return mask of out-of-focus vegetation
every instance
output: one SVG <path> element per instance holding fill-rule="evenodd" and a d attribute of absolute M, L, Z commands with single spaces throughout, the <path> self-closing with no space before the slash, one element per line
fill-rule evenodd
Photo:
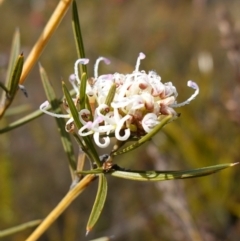
<path fill-rule="evenodd" d="M 143 1 L 105 0 L 101 1 L 81 0 L 78 4 L 86 54 L 90 60 L 89 70 L 91 74 L 93 64 L 98 56 L 108 56 L 112 61 L 111 66 L 101 66 L 101 73 L 118 72 L 126 73 L 132 70 L 139 52 L 144 52 L 147 57 L 141 63 L 141 69 L 150 70 L 155 69 L 161 76 L 163 82 L 172 81 L 179 91 L 179 101 L 185 100 L 191 91 L 186 85 L 187 79 L 193 79 L 200 87 L 200 94 L 190 105 L 180 108 L 181 118 L 170 124 L 149 143 L 144 148 L 119 157 L 118 164 L 127 168 L 167 170 L 193 168 L 210 165 L 239 161 L 240 133 L 240 94 L 239 61 L 240 57 L 238 33 L 240 32 L 239 1 L 209 1 L 205 0 L 185 1 L 159 1 L 155 0 Z M 86 240 L 102 236 L 115 236 L 115 240 L 175 240 L 238 241 L 240 234 L 240 215 L 239 166 L 213 175 L 196 179 L 164 182 L 158 184 L 133 182 L 109 177 L 109 191 L 106 204 L 100 221 L 92 232 L 85 238 L 85 225 L 94 200 L 96 188 L 92 187 L 85 191 L 84 195 L 77 199 L 47 232 L 39 239 L 46 241 L 60 240 L 65 241 Z M 66 193 L 71 183 L 67 162 L 60 141 L 54 119 L 48 116 L 44 116 L 22 127 L 0 136 L 0 230 L 9 227 L 32 220 L 44 218 Z M 4 81 L 9 57 L 11 39 L 16 27 L 20 28 L 22 52 L 27 55 L 55 7 L 58 1 L 16 0 L 1 2 L 0 9 L 1 28 L 0 33 L 0 81 Z M 73 65 L 77 57 L 71 26 L 71 15 L 69 11 L 41 56 L 40 60 L 60 98 L 62 96 L 61 79 L 66 80 L 73 71 Z M 12 106 L 27 105 L 28 110 L 35 110 L 46 99 L 38 71 L 35 67 L 24 83 L 30 97 L 26 98 L 19 92 Z M 30 232 L 29 230 L 4 239 L 15 241 L 24 240 Z M 0 123 L 2 127 L 23 115 L 7 115 Z"/>

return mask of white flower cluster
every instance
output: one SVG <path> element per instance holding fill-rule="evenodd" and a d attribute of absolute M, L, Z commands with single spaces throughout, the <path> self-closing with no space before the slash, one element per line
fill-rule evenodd
<path fill-rule="evenodd" d="M 95 99 L 97 106 L 93 114 L 93 121 L 89 121 L 85 117 L 90 115 L 90 110 L 86 109 L 80 110 L 79 114 L 79 118 L 83 126 L 78 132 L 80 136 L 93 135 L 94 140 L 97 145 L 102 148 L 107 147 L 110 143 L 110 139 L 109 135 L 114 133 L 114 136 L 121 141 L 125 141 L 132 137 L 136 136 L 140 137 L 151 131 L 154 127 L 160 123 L 162 116 L 167 115 L 178 116 L 173 108 L 182 106 L 187 104 L 197 96 L 199 92 L 197 84 L 192 81 L 188 81 L 188 86 L 195 89 L 195 93 L 188 99 L 182 103 L 178 104 L 176 98 L 178 94 L 176 89 L 171 82 L 165 83 L 161 83 L 161 77 L 156 72 L 152 71 L 148 73 L 139 70 L 140 61 L 145 58 L 144 54 L 140 52 L 135 69 L 131 74 L 121 74 L 117 73 L 98 76 L 98 66 L 101 60 L 107 64 L 111 63 L 108 59 L 101 57 L 96 61 L 94 72 L 94 77 L 92 82 L 87 84 L 86 94 Z M 79 98 L 79 86 L 81 82 L 78 76 L 78 64 L 88 64 L 89 59 L 79 59 L 75 64 L 75 76 L 70 78 L 70 80 Z M 47 111 L 46 108 L 50 103 L 44 102 L 40 107 L 41 110 L 56 117 L 71 118 L 68 123 L 73 121 L 70 115 L 58 115 Z M 112 102 L 107 105 L 106 99 L 113 84 L 116 89 Z M 99 141 L 102 136 L 102 142 Z"/>

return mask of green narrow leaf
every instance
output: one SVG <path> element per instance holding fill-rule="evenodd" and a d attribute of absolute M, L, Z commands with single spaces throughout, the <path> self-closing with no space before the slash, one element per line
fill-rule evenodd
<path fill-rule="evenodd" d="M 71 175 L 76 169 L 76 160 L 75 158 L 73 146 L 71 140 L 70 135 L 65 129 L 65 123 L 64 119 L 60 118 L 55 118 L 61 138 L 62 144 L 65 152 L 68 158 L 69 164 L 71 168 Z M 58 99 L 57 99 L 53 88 L 50 82 L 44 69 L 40 66 L 39 67 L 41 78 L 46 95 L 48 100 L 51 105 L 53 111 L 58 114 L 62 113 L 62 112 L 60 108 L 60 103 Z"/>
<path fill-rule="evenodd" d="M 13 99 L 13 98 L 15 94 L 18 89 L 19 80 L 21 76 L 24 60 L 24 57 L 22 53 L 18 58 L 16 62 L 15 66 L 13 70 L 12 77 L 11 75 L 10 81 L 9 94 L 11 99 Z"/>
<path fill-rule="evenodd" d="M 89 218 L 86 229 L 86 235 L 90 232 L 96 223 L 99 218 L 105 203 L 106 198 L 107 194 L 107 182 L 106 178 L 104 174 L 99 174 L 99 180 L 98 189 L 95 201 Z"/>
<path fill-rule="evenodd" d="M 33 220 L 35 221 L 31 221 L 14 227 L 8 228 L 10 229 L 2 230 L 0 232 L 0 238 L 6 237 L 7 236 L 12 235 L 19 232 L 23 231 L 27 229 L 32 228 L 38 225 L 43 221 L 41 220 Z"/>
<path fill-rule="evenodd" d="M 87 108 L 90 112 L 90 117 L 88 118 L 92 121 L 93 121 L 93 117 L 91 107 L 90 101 L 88 97 L 86 97 L 86 103 L 85 101 L 86 110 Z"/>
<path fill-rule="evenodd" d="M 87 99 L 86 93 L 87 77 L 86 73 L 83 73 L 81 77 L 80 92 L 79 91 L 80 95 L 79 99 L 80 101 L 80 109 L 85 109 L 86 107 L 86 97 Z M 91 113 L 91 109 L 89 109 L 90 111 Z"/>
<path fill-rule="evenodd" d="M 78 144 L 80 145 L 82 150 L 86 153 L 88 157 L 91 162 L 97 164 L 98 167 L 102 166 L 101 165 L 101 163 L 99 159 L 98 154 L 93 145 L 92 142 L 88 136 L 84 137 L 83 136 L 84 141 L 84 145 L 78 134 L 74 133 L 73 132 L 73 136 Z"/>
<path fill-rule="evenodd" d="M 72 22 L 73 30 L 76 46 L 78 57 L 79 58 L 85 58 L 85 53 L 83 41 L 80 24 L 78 13 L 77 5 L 75 0 L 73 0 L 72 5 Z M 91 108 L 89 108 L 88 101 L 86 94 L 87 76 L 87 66 L 85 65 L 81 65 L 79 66 L 80 70 L 81 81 L 80 90 L 80 109 L 83 109 L 87 107 L 90 111 L 91 113 Z M 99 167 L 101 164 L 98 155 L 91 140 L 91 138 L 87 137 L 83 137 L 84 140 L 86 144 L 90 149 L 91 151 L 88 153 L 91 154 L 91 161 L 95 161 Z M 79 126 L 82 126 L 82 123 L 78 123 Z M 75 109 L 73 114 L 76 115 Z"/>
<path fill-rule="evenodd" d="M 79 21 L 77 5 L 75 0 L 72 3 L 72 23 L 74 36 L 77 50 L 78 58 L 85 58 L 85 54 L 84 47 L 81 30 L 80 25 L 80 21 Z M 80 66 L 80 70 L 81 76 L 84 72 L 87 73 L 87 66 L 83 65 Z"/>
<path fill-rule="evenodd" d="M 37 110 L 33 112 L 18 120 L 13 122 L 7 126 L 1 129 L 0 130 L 0 134 L 10 131 L 25 124 L 26 124 L 31 121 L 43 115 L 44 114 L 41 110 Z M 49 107 L 47 108 L 46 109 L 46 110 L 50 110 L 50 107 Z M 70 94 L 73 94 L 73 91 L 71 91 Z M 60 104 L 60 99 L 59 102 Z"/>
<path fill-rule="evenodd" d="M 38 110 L 30 114 L 14 122 L 13 122 L 7 126 L 1 129 L 0 130 L 0 134 L 7 132 L 23 125 L 39 117 L 44 114 L 42 111 Z"/>
<path fill-rule="evenodd" d="M 110 171 L 109 173 L 113 176 L 126 179 L 138 181 L 162 181 L 167 180 L 182 179 L 199 177 L 209 175 L 211 174 L 232 166 L 239 164 L 240 163 L 232 163 L 228 164 L 221 164 L 207 167 L 189 170 L 181 171 L 130 171 Z"/>
<path fill-rule="evenodd" d="M 9 90 L 8 93 L 4 93 L 1 100 L 0 109 L 0 118 L 2 117 L 7 109 L 11 104 L 18 89 L 19 80 L 21 76 L 24 60 L 23 54 L 20 54 L 15 64 L 12 74 L 10 78 L 10 82 L 9 83 L 10 87 L 7 89 Z"/>
<path fill-rule="evenodd" d="M 62 86 L 64 95 L 65 97 L 70 110 L 70 111 L 75 123 L 76 123 L 77 129 L 80 129 L 82 126 L 82 124 L 79 119 L 79 115 L 76 107 L 72 99 L 71 95 L 68 90 L 64 82 L 62 82 Z"/>
<path fill-rule="evenodd" d="M 86 143 L 86 145 L 90 151 L 87 152 L 88 156 L 90 157 L 90 161 L 93 163 L 97 164 L 98 168 L 99 167 L 103 164 L 100 161 L 98 154 L 98 152 L 96 150 L 92 140 L 91 137 L 87 136 L 83 137 L 81 138 L 83 138 L 85 143 Z"/>
<path fill-rule="evenodd" d="M 14 107 L 8 108 L 5 114 L 5 116 L 9 116 L 18 115 L 31 110 L 31 105 L 29 104 L 21 104 L 23 105 L 19 105 Z"/>
<path fill-rule="evenodd" d="M 76 107 L 68 90 L 64 82 L 62 84 L 64 94 L 68 104 L 70 111 L 75 123 L 76 123 L 77 129 L 80 129 L 82 126 L 82 124 L 79 119 L 79 115 Z M 92 141 L 89 136 L 85 136 L 87 137 L 82 137 L 85 143 L 85 146 L 89 149 L 85 149 L 87 153 L 90 158 L 90 161 L 95 162 L 99 167 L 101 164 L 101 163 L 99 159 L 97 151 L 96 151 L 92 142 Z"/>
<path fill-rule="evenodd" d="M 172 118 L 172 115 L 167 115 L 169 116 L 165 116 L 161 121 L 152 131 L 148 133 L 140 139 L 132 144 L 122 149 L 123 150 L 113 152 L 113 155 L 118 155 L 131 151 L 135 149 L 143 144 L 148 141 L 162 129 Z"/>
<path fill-rule="evenodd" d="M 9 58 L 8 68 L 7 72 L 5 86 L 8 88 L 6 89 L 10 89 L 10 80 L 16 60 L 20 52 L 20 34 L 19 29 L 16 29 L 13 38 L 11 47 L 10 60 Z"/>
<path fill-rule="evenodd" d="M 76 1 L 74 0 L 72 3 L 72 24 L 75 42 L 78 56 L 78 58 L 85 58 L 85 54 L 83 40 L 81 30 L 80 23 L 78 15 L 78 11 Z M 78 66 L 78 67 L 80 71 L 80 76 L 79 76 L 81 80 L 80 89 L 79 94 L 80 92 L 80 109 L 85 109 L 86 107 L 87 96 L 86 95 L 87 75 L 87 66 L 82 64 Z M 90 111 L 91 113 L 91 109 L 89 109 Z"/>
<path fill-rule="evenodd" d="M 111 104 L 114 98 L 116 91 L 116 84 L 115 83 L 113 84 L 112 85 L 110 89 L 106 98 L 105 103 L 106 105 L 111 106 Z"/>
<path fill-rule="evenodd" d="M 105 172 L 106 171 L 101 168 L 97 168 L 95 169 L 83 171 L 83 170 L 76 171 L 77 174 L 87 175 L 88 174 L 100 174 Z"/>

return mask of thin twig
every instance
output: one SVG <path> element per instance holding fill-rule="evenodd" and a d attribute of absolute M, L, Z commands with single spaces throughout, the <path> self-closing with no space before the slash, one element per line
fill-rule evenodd
<path fill-rule="evenodd" d="M 23 69 L 19 84 L 21 84 L 25 81 L 26 77 L 38 59 L 47 43 L 51 36 L 58 26 L 63 17 L 67 11 L 72 1 L 73 0 L 61 0 L 52 15 L 48 22 L 43 30 L 43 31 L 36 43 L 32 49 L 23 67 Z"/>
<path fill-rule="evenodd" d="M 36 241 L 51 225 L 63 212 L 73 201 L 91 182 L 95 177 L 95 175 L 91 174 L 86 176 L 72 189 L 71 189 L 61 201 L 51 212 L 36 229 L 26 240 L 27 241 Z"/>

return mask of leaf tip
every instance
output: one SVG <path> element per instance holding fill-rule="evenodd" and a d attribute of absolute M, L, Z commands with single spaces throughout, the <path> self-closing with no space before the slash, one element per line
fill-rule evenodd
<path fill-rule="evenodd" d="M 40 74 L 45 74 L 45 70 L 43 66 L 42 66 L 40 62 L 38 64 Z"/>
<path fill-rule="evenodd" d="M 230 164 L 230 167 L 234 166 L 239 164 L 240 162 L 237 162 Z"/>
<path fill-rule="evenodd" d="M 85 236 L 88 236 L 89 232 L 90 234 L 91 228 L 89 227 L 86 228 L 86 232 Z"/>

